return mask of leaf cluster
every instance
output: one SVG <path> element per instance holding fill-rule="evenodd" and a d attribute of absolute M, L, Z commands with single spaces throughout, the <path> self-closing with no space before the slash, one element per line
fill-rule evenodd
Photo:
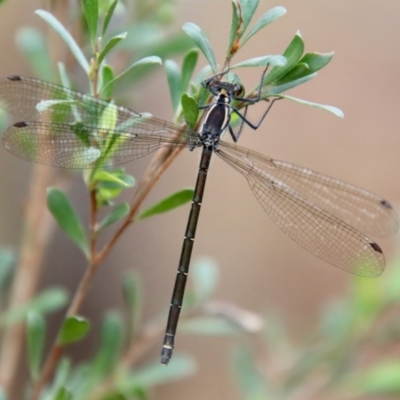
<path fill-rule="evenodd" d="M 294 338 L 290 328 L 275 312 L 266 312 L 262 343 L 265 351 L 256 350 L 247 343 L 239 342 L 232 348 L 231 357 L 234 373 L 234 378 L 243 399 L 266 398 L 292 399 L 307 393 L 310 398 L 382 398 L 386 396 L 398 397 L 400 393 L 400 364 L 396 352 L 400 331 L 396 315 L 400 305 L 400 299 L 398 290 L 400 279 L 400 260 L 398 255 L 396 260 L 379 280 L 357 277 L 352 280 L 348 295 L 330 302 L 322 306 L 319 319 L 312 324 L 306 335 L 301 338 Z M 274 373 L 279 368 L 280 373 Z"/>
<path fill-rule="evenodd" d="M 82 19 L 85 23 L 88 47 L 82 48 L 62 23 L 46 10 L 35 11 L 62 39 L 85 75 L 92 97 L 104 99 L 107 103 L 99 118 L 99 126 L 112 130 L 117 122 L 109 116 L 117 111 L 112 99 L 115 91 L 137 82 L 163 62 L 165 69 L 176 121 L 194 130 L 199 124 L 199 105 L 211 100 L 199 84 L 209 75 L 218 73 L 218 66 L 214 52 L 206 35 L 195 23 L 184 23 L 183 33 L 170 33 L 165 30 L 165 23 L 171 16 L 171 1 L 137 1 L 137 20 L 123 32 L 114 33 L 114 18 L 120 18 L 126 10 L 124 3 L 117 0 L 82 0 Z M 151 388 L 159 384 L 188 376 L 196 371 L 192 358 L 176 355 L 167 370 L 156 362 L 140 368 L 135 367 L 137 347 L 147 349 L 147 340 L 157 338 L 164 327 L 159 328 L 158 319 L 144 325 L 141 320 L 142 296 L 140 279 L 134 274 L 127 274 L 123 281 L 123 292 L 126 306 L 125 315 L 112 311 L 104 316 L 99 347 L 92 358 L 75 367 L 66 356 L 56 363 L 54 381 L 43 390 L 41 399 L 106 400 L 147 399 Z M 136 180 L 122 169 L 109 169 L 99 163 L 98 168 L 83 173 L 91 203 L 92 222 L 87 228 L 66 194 L 58 188 L 50 187 L 47 192 L 47 206 L 58 225 L 83 253 L 90 269 L 97 266 L 103 252 L 96 250 L 97 238 L 107 229 L 116 228 L 117 236 L 121 228 L 137 221 L 170 211 L 190 201 L 194 190 L 185 188 L 170 195 L 144 210 L 133 212 L 132 204 L 118 200 L 122 194 L 136 186 Z M 326 110 L 341 116 L 340 110 L 281 94 L 313 78 L 317 72 L 328 64 L 334 54 L 304 53 L 304 43 L 300 33 L 296 34 L 282 55 L 264 55 L 233 64 L 232 59 L 247 42 L 264 28 L 284 15 L 286 11 L 283 7 L 276 7 L 268 11 L 250 27 L 252 19 L 259 4 L 259 0 L 232 0 L 232 21 L 226 57 L 220 72 L 225 73 L 242 68 L 270 68 L 261 84 L 262 99 L 267 101 L 275 97 L 282 97 Z M 180 331 L 193 334 L 242 337 L 259 329 L 259 319 L 240 309 L 210 302 L 217 283 L 216 267 L 210 261 L 204 261 L 193 268 L 194 288 L 186 297 Z M 27 329 L 28 362 L 32 385 L 39 383 L 44 367 L 44 345 L 47 332 L 46 315 L 63 307 L 68 302 L 68 294 L 62 289 L 54 288 L 42 292 L 27 305 L 17 310 L 6 310 L 0 317 L 0 327 L 25 321 Z M 56 79 L 42 34 L 38 31 L 26 28 L 18 33 L 18 42 L 39 77 Z M 76 312 L 66 315 L 57 335 L 54 349 L 62 351 L 66 346 L 85 339 L 90 330 L 90 321 Z M 0 294 L 4 294 L 7 280 L 11 279 L 15 257 L 10 252 L 0 252 Z M 58 69 L 61 83 L 66 87 L 73 86 L 65 65 L 59 62 Z M 113 61 L 120 50 L 128 61 L 119 72 L 114 72 Z M 78 122 L 74 127 L 74 133 L 84 142 L 86 133 Z M 195 73 L 201 51 L 209 65 Z M 63 99 L 51 104 L 45 101 L 38 105 L 45 108 L 56 107 L 69 101 Z M 178 52 L 185 53 L 180 67 L 170 57 Z M 106 157 L 112 154 L 114 143 L 109 139 Z M 229 72 L 225 78 L 240 81 L 236 74 Z M 159 12 L 150 12 L 153 3 L 159 6 Z M 259 90 L 257 86 L 247 96 L 256 96 Z M 252 369 L 248 368 L 247 375 L 251 377 Z M 92 54 L 89 60 L 85 52 Z M 148 22 L 145 16 L 152 16 Z"/>

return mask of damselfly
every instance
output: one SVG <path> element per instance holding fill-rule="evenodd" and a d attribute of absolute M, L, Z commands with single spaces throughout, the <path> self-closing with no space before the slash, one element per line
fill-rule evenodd
<path fill-rule="evenodd" d="M 258 124 L 252 124 L 246 117 L 247 107 L 261 99 L 261 83 L 256 97 L 250 98 L 243 97 L 241 85 L 220 80 L 221 74 L 206 80 L 203 84 L 214 97 L 213 103 L 199 107 L 205 110 L 203 121 L 197 132 L 147 115 L 141 115 L 127 108 L 41 80 L 16 76 L 0 79 L 0 107 L 21 117 L 24 121 L 16 123 L 7 130 L 2 139 L 6 149 L 17 156 L 30 161 L 64 168 L 95 168 L 112 166 L 136 159 L 164 147 L 203 148 L 196 185 L 174 287 L 161 358 L 162 363 L 167 364 L 172 356 L 176 331 L 184 294 L 198 218 L 211 156 L 215 153 L 245 177 L 260 204 L 278 226 L 291 238 L 311 253 L 325 261 L 351 273 L 367 277 L 379 276 L 384 269 L 385 261 L 381 248 L 365 234 L 386 235 L 395 233 L 399 226 L 398 216 L 388 201 L 367 191 L 311 170 L 271 158 L 220 139 L 225 130 L 229 131 L 235 143 L 245 124 L 256 130 L 268 112 L 273 102 L 269 105 Z M 239 125 L 232 129 L 231 118 L 235 113 L 239 120 Z M 234 105 L 235 100 L 245 105 L 243 114 Z"/>

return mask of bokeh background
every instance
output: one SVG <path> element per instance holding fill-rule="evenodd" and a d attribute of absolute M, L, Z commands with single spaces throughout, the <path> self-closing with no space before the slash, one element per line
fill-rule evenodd
<path fill-rule="evenodd" d="M 276 2 L 263 0 L 259 7 L 255 19 L 273 6 L 282 5 L 288 10 L 287 14 L 248 42 L 236 61 L 263 55 L 282 53 L 298 29 L 306 42 L 306 51 L 335 52 L 333 60 L 315 79 L 289 93 L 304 99 L 337 106 L 344 111 L 345 119 L 340 119 L 326 112 L 287 101 L 278 101 L 258 132 L 246 129 L 239 144 L 275 158 L 290 161 L 366 188 L 385 197 L 400 211 L 400 130 L 399 96 L 400 92 L 400 1 L 394 0 L 312 1 L 283 0 Z M 219 266 L 221 278 L 215 298 L 231 301 L 246 309 L 261 313 L 269 308 L 281 314 L 295 335 L 307 330 L 325 302 L 345 293 L 352 277 L 310 255 L 290 240 L 273 223 L 258 204 L 245 180 L 216 157 L 210 171 L 193 256 L 194 261 L 202 256 L 212 258 Z M 99 316 L 106 309 L 120 307 L 122 302 L 120 286 L 121 272 L 133 268 L 142 274 L 145 297 L 145 319 L 159 312 L 169 303 L 189 208 L 188 204 L 172 212 L 136 224 L 125 234 L 99 271 L 82 312 L 93 320 L 93 333 L 99 325 Z M 239 398 L 228 364 L 230 340 L 179 335 L 176 351 L 193 354 L 199 362 L 198 373 L 189 379 L 157 389 L 154 399 L 196 399 Z M 27 194 L 32 166 L 0 149 L 0 243 L 17 246 L 20 241 L 23 204 Z M 42 6 L 40 1 L 13 0 L 0 7 L 0 75 L 32 74 L 15 45 L 15 32 L 24 25 L 43 26 L 33 11 Z M 229 32 L 231 6 L 228 0 L 182 0 L 177 4 L 176 29 L 189 20 L 202 27 L 209 37 L 219 62 L 223 63 Z M 56 284 L 74 288 L 83 272 L 84 262 L 79 250 L 57 229 L 45 260 L 45 270 L 41 286 Z M 133 89 L 131 106 L 140 111 L 146 111 L 169 121 L 172 115 L 165 72 L 161 69 Z M 183 187 L 194 186 L 199 153 L 183 152 L 169 169 L 146 201 L 147 205 Z M 83 186 L 77 174 L 70 188 L 72 199 L 83 215 L 89 209 Z M 378 239 L 387 257 L 389 269 L 399 238 Z M 247 88 L 256 84 L 261 71 L 243 69 L 240 75 Z M 139 179 L 150 159 L 146 158 L 125 167 Z M 77 359 L 91 351 L 85 347 L 78 350 Z M 158 357 L 159 346 L 155 346 L 152 357 Z M 206 65 L 202 55 L 198 65 Z M 92 332 L 93 343 L 98 339 Z"/>

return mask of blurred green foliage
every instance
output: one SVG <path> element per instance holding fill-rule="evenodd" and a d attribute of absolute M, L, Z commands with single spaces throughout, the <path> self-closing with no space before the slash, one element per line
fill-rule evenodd
<path fill-rule="evenodd" d="M 229 337 L 235 344 L 232 353 L 233 380 L 237 382 L 243 399 L 291 399 L 309 393 L 317 398 L 324 398 L 328 393 L 347 398 L 351 396 L 400 395 L 400 363 L 394 352 L 400 336 L 400 325 L 396 318 L 400 302 L 400 261 L 390 267 L 380 280 L 354 278 L 348 296 L 322 308 L 320 320 L 304 339 L 291 339 L 290 330 L 280 317 L 268 312 L 264 319 L 229 303 L 221 304 L 212 300 L 218 279 L 217 267 L 211 260 L 201 260 L 192 266 L 193 287 L 186 296 L 178 333 Z M 195 126 L 199 116 L 198 102 L 206 95 L 198 83 L 212 72 L 217 73 L 217 58 L 205 33 L 195 23 L 185 23 L 182 33 L 172 29 L 175 0 L 135 0 L 131 16 L 127 19 L 128 2 L 113 0 L 83 0 L 80 15 L 86 45 L 82 48 L 63 25 L 49 12 L 41 10 L 36 11 L 61 37 L 86 75 L 92 94 L 108 100 L 138 83 L 164 61 L 176 121 Z M 137 273 L 129 272 L 123 277 L 121 286 L 125 302 L 125 310 L 107 312 L 103 318 L 100 343 L 91 358 L 74 365 L 66 356 L 58 363 L 53 381 L 47 385 L 39 399 L 102 400 L 148 399 L 155 386 L 188 377 L 197 371 L 193 358 L 177 353 L 167 369 L 156 360 L 146 365 L 140 365 L 141 352 L 147 351 L 149 338 L 156 342 L 164 328 L 159 315 L 149 322 L 142 321 L 143 285 Z M 249 28 L 259 0 L 232 0 L 232 22 L 225 65 L 232 68 L 272 66 L 261 85 L 263 99 L 282 97 L 325 110 L 341 117 L 342 113 L 337 108 L 301 100 L 281 93 L 313 78 L 332 58 L 332 53 L 304 53 L 304 40 L 297 32 L 282 55 L 270 55 L 247 60 L 235 65 L 230 65 L 231 60 L 244 44 L 265 27 L 285 14 L 284 7 L 273 7 Z M 6 306 L 9 288 L 17 258 L 16 252 L 0 248 L 0 299 L 3 306 L 0 316 L 0 327 L 26 320 L 27 359 L 32 385 L 38 380 L 43 366 L 47 314 L 62 309 L 68 300 L 66 292 L 61 288 L 46 289 L 22 309 L 8 310 Z M 127 203 L 114 203 L 122 192 L 135 186 L 135 180 L 121 169 L 111 170 L 98 169 L 83 175 L 89 191 L 95 190 L 96 208 L 107 209 L 107 214 L 95 227 L 94 236 L 126 218 L 130 209 Z M 89 238 L 68 197 L 60 189 L 50 188 L 47 197 L 49 209 L 59 225 L 89 258 Z M 44 34 L 31 28 L 23 28 L 18 33 L 17 44 L 27 57 L 34 72 L 41 78 L 55 79 L 56 73 L 50 59 Z M 62 346 L 85 339 L 91 323 L 80 315 L 66 317 L 58 334 L 57 343 Z M 182 189 L 142 211 L 138 220 L 177 208 L 191 199 L 192 189 Z M 63 64 L 59 64 L 60 81 L 67 87 L 74 81 Z M 255 334 L 262 336 L 264 349 L 253 349 L 246 338 Z M 200 50 L 209 64 L 193 77 Z M 168 57 L 185 53 L 181 67 Z M 114 71 L 114 64 L 119 66 L 119 72 Z M 250 94 L 259 91 L 257 86 Z M 0 399 L 7 398 L 0 392 Z"/>

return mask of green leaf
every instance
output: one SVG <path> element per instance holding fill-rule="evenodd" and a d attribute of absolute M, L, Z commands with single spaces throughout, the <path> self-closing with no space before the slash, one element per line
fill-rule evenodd
<path fill-rule="evenodd" d="M 295 66 L 278 80 L 274 81 L 274 86 L 279 86 L 295 81 L 312 73 L 308 65 L 304 63 L 299 63 Z"/>
<path fill-rule="evenodd" d="M 204 336 L 234 336 L 242 334 L 243 330 L 237 325 L 232 323 L 226 319 L 219 317 L 213 316 L 193 317 L 180 322 L 179 329 L 181 333 L 201 335 Z"/>
<path fill-rule="evenodd" d="M 227 56 L 229 59 L 233 56 L 238 48 L 237 42 L 240 36 L 240 32 L 238 32 L 240 26 L 243 21 L 242 19 L 241 8 L 239 4 L 238 0 L 232 0 L 231 5 L 232 3 L 232 17 L 230 34 L 229 41 Z"/>
<path fill-rule="evenodd" d="M 38 295 L 29 303 L 13 309 L 10 309 L 3 313 L 0 318 L 0 325 L 10 325 L 14 323 L 22 321 L 26 316 L 28 312 L 34 311 L 40 314 L 44 314 L 60 310 L 67 303 L 68 295 L 65 289 L 59 288 L 51 288 L 43 291 Z"/>
<path fill-rule="evenodd" d="M 381 301 L 389 305 L 394 305 L 394 306 L 400 302 L 400 292 L 398 289 L 400 286 L 400 268 L 398 255 L 391 264 L 391 268 L 387 268 L 384 275 L 382 277 L 384 288 Z"/>
<path fill-rule="evenodd" d="M 101 51 L 98 57 L 98 64 L 102 64 L 101 63 L 109 52 L 122 40 L 124 40 L 127 36 L 127 32 L 123 32 L 110 38 L 104 47 Z"/>
<path fill-rule="evenodd" d="M 53 187 L 47 189 L 47 204 L 50 211 L 61 228 L 70 238 L 74 242 L 78 245 L 87 257 L 89 256 L 88 242 L 81 223 L 67 196 L 59 189 Z"/>
<path fill-rule="evenodd" d="M 65 64 L 61 62 L 58 62 L 57 65 L 59 73 L 61 84 L 63 87 L 67 88 L 71 88 L 71 84 L 66 69 Z"/>
<path fill-rule="evenodd" d="M 286 65 L 282 67 L 276 66 L 270 71 L 264 80 L 263 86 L 264 86 L 278 80 L 294 67 L 300 60 L 304 50 L 304 43 L 302 37 L 298 31 L 289 45 L 286 49 L 283 55 L 287 60 Z"/>
<path fill-rule="evenodd" d="M 350 337 L 354 328 L 354 310 L 343 300 L 338 300 L 327 303 L 323 308 L 321 312 L 321 322 L 320 322 L 322 334 L 326 337 L 327 343 L 336 343 L 343 345 L 344 341 L 349 340 Z"/>
<path fill-rule="evenodd" d="M 118 169 L 110 171 L 97 170 L 90 179 L 90 185 L 95 184 L 97 189 L 96 198 L 99 205 L 109 205 L 111 200 L 119 196 L 122 191 L 129 188 L 134 186 L 135 182 L 134 178 L 129 175 L 124 173 L 123 169 Z"/>
<path fill-rule="evenodd" d="M 243 399 L 270 399 L 274 397 L 268 388 L 268 384 L 264 376 L 260 372 L 256 366 L 256 363 L 254 355 L 247 347 L 235 347 L 231 357 L 234 372 L 235 380 L 239 386 Z"/>
<path fill-rule="evenodd" d="M 186 122 L 190 128 L 193 128 L 197 122 L 198 116 L 199 111 L 197 102 L 193 97 L 188 95 L 189 94 L 184 93 L 182 96 L 181 101 L 183 111 L 183 115 Z"/>
<path fill-rule="evenodd" d="M 98 229 L 99 231 L 124 218 L 129 212 L 129 205 L 126 203 L 121 203 L 112 209 L 112 210 L 101 222 Z"/>
<path fill-rule="evenodd" d="M 38 295 L 33 300 L 28 307 L 29 310 L 34 310 L 38 313 L 42 314 L 49 313 L 54 311 L 58 311 L 65 306 L 68 300 L 69 296 L 67 291 L 63 288 L 52 287 L 52 288 L 44 290 Z"/>
<path fill-rule="evenodd" d="M 62 358 L 58 364 L 50 391 L 49 398 L 53 399 L 54 398 L 61 395 L 64 396 L 69 393 L 65 393 L 65 387 L 67 384 L 69 376 L 71 369 L 71 361 L 66 358 Z"/>
<path fill-rule="evenodd" d="M 296 80 L 285 83 L 281 85 L 269 87 L 268 90 L 262 92 L 264 98 L 272 95 L 276 95 L 293 88 L 302 84 L 314 78 L 317 74 L 318 73 L 314 73 L 305 76 Z"/>
<path fill-rule="evenodd" d="M 307 64 L 311 72 L 315 72 L 325 67 L 331 60 L 333 58 L 334 52 L 326 53 L 318 53 L 314 52 L 312 53 L 308 53 L 303 56 L 300 60 L 299 63 L 303 63 Z"/>
<path fill-rule="evenodd" d="M 111 66 L 107 65 L 103 65 L 101 69 L 102 79 L 102 88 L 107 88 L 104 90 L 100 89 L 102 99 L 109 101 L 112 99 L 114 88 L 114 86 L 112 82 L 114 79 L 114 72 Z"/>
<path fill-rule="evenodd" d="M 174 113 L 176 113 L 180 103 L 181 91 L 181 77 L 179 68 L 175 61 L 171 60 L 166 60 L 164 64 L 167 76 L 167 77 Z"/>
<path fill-rule="evenodd" d="M 143 292 L 142 287 L 143 285 L 141 280 L 139 274 L 130 271 L 124 274 L 124 278 L 122 282 L 123 288 L 123 295 L 124 301 L 127 306 L 129 310 L 129 316 L 130 324 L 131 336 L 135 335 L 138 332 L 142 314 L 143 300 Z"/>
<path fill-rule="evenodd" d="M 218 282 L 218 268 L 215 262 L 211 259 L 203 258 L 195 262 L 192 268 L 191 276 L 193 280 L 194 287 L 194 291 L 196 296 L 196 304 L 197 306 L 201 304 L 210 299 L 210 298 L 214 292 Z"/>
<path fill-rule="evenodd" d="M 196 49 L 191 49 L 185 56 L 182 63 L 181 82 L 181 93 L 183 93 L 187 91 L 189 85 L 192 78 L 193 73 L 197 63 L 198 57 L 198 50 Z"/>
<path fill-rule="evenodd" d="M 182 29 L 187 33 L 203 53 L 211 67 L 214 73 L 217 73 L 217 65 L 215 56 L 209 41 L 205 34 L 200 27 L 193 23 L 189 22 L 184 24 Z"/>
<path fill-rule="evenodd" d="M 240 2 L 242 10 L 242 17 L 243 19 L 242 32 L 240 36 L 244 35 L 243 34 L 246 30 L 257 8 L 259 4 L 259 0 L 240 0 Z"/>
<path fill-rule="evenodd" d="M 121 170 L 110 171 L 100 170 L 96 170 L 93 176 L 93 182 L 110 182 L 118 185 L 116 186 L 126 188 L 133 187 L 135 182 L 133 178 L 129 175 L 122 173 L 121 174 Z"/>
<path fill-rule="evenodd" d="M 151 206 L 140 214 L 137 218 L 140 219 L 144 219 L 154 215 L 163 213 L 167 212 L 184 204 L 190 201 L 193 197 L 194 190 L 190 188 L 186 189 L 183 189 L 165 198 L 159 202 Z"/>
<path fill-rule="evenodd" d="M 102 36 L 104 36 L 106 32 L 110 21 L 112 17 L 116 7 L 118 3 L 118 0 L 114 0 L 110 5 L 105 15 L 102 28 Z"/>
<path fill-rule="evenodd" d="M 73 398 L 73 397 L 72 393 L 68 391 L 65 387 L 61 387 L 56 394 L 54 398 L 54 400 L 72 400 Z"/>
<path fill-rule="evenodd" d="M 340 109 L 333 106 L 325 105 L 307 101 L 306 100 L 298 99 L 298 98 L 286 95 L 281 95 L 279 96 L 296 102 L 305 105 L 324 110 L 329 112 L 335 115 L 340 118 L 343 118 L 344 116 L 343 112 Z"/>
<path fill-rule="evenodd" d="M 16 36 L 16 42 L 17 46 L 22 52 L 27 59 L 34 73 L 34 75 L 39 77 L 48 81 L 54 81 L 55 79 L 54 72 L 47 45 L 43 34 L 37 29 L 29 27 L 25 27 L 18 30 Z"/>
<path fill-rule="evenodd" d="M 83 7 L 84 13 L 88 27 L 92 47 L 93 51 L 95 48 L 97 37 L 98 14 L 99 14 L 98 4 L 98 0 L 82 0 Z"/>
<path fill-rule="evenodd" d="M 5 288 L 6 284 L 10 277 L 14 267 L 16 259 L 15 257 L 16 257 L 15 253 L 11 249 L 5 248 L 0 248 L 0 294 Z"/>
<path fill-rule="evenodd" d="M 156 56 L 150 56 L 141 59 L 132 64 L 132 65 L 125 70 L 114 78 L 113 80 L 109 81 L 107 85 L 103 87 L 103 91 L 105 90 L 107 86 L 119 80 L 125 76 L 125 75 L 129 74 L 134 70 L 140 68 L 147 68 L 152 65 L 158 64 L 161 65 L 162 61 L 160 57 Z"/>
<path fill-rule="evenodd" d="M 287 62 L 286 58 L 284 56 L 278 55 L 272 55 L 268 56 L 265 56 L 249 59 L 234 65 L 229 68 L 232 69 L 243 67 L 257 67 L 261 66 L 266 67 L 267 65 L 276 66 L 285 66 Z"/>
<path fill-rule="evenodd" d="M 8 400 L 8 398 L 2 389 L 0 387 L 0 400 Z"/>
<path fill-rule="evenodd" d="M 73 343 L 81 340 L 85 337 L 89 330 L 90 325 L 88 320 L 83 317 L 79 316 L 70 316 L 65 319 L 58 335 L 57 342 L 60 345 L 65 345 Z"/>
<path fill-rule="evenodd" d="M 367 279 L 360 277 L 354 277 L 352 291 L 352 305 L 354 308 L 354 312 L 357 316 L 358 321 L 363 320 L 369 323 L 375 319 L 381 313 L 384 306 L 383 299 L 384 298 L 383 294 L 385 290 L 380 280 Z"/>
<path fill-rule="evenodd" d="M 39 314 L 33 311 L 27 313 L 26 327 L 27 343 L 27 353 L 30 376 L 32 381 L 36 381 L 40 374 L 40 367 L 42 358 L 45 339 L 45 331 L 46 327 L 44 318 Z"/>
<path fill-rule="evenodd" d="M 365 370 L 352 380 L 351 386 L 355 386 L 358 391 L 364 394 L 381 395 L 400 395 L 400 364 L 398 360 L 392 359 L 387 359 Z"/>
<path fill-rule="evenodd" d="M 263 28 L 272 22 L 276 20 L 282 16 L 286 13 L 286 9 L 282 6 L 278 6 L 271 9 L 264 14 L 256 23 L 253 27 L 246 35 L 242 40 L 241 43 L 241 47 L 255 34 Z"/>
<path fill-rule="evenodd" d="M 126 390 L 130 391 L 139 386 L 144 387 L 151 387 L 183 379 L 194 374 L 196 371 L 196 366 L 192 358 L 183 355 L 175 354 L 168 366 L 168 368 L 158 362 L 153 363 L 139 370 L 135 370 L 131 376 L 127 375 L 125 382 L 121 383 L 121 386 Z"/>
<path fill-rule="evenodd" d="M 60 36 L 65 42 L 70 49 L 72 53 L 87 75 L 89 75 L 90 69 L 89 64 L 86 59 L 80 48 L 66 28 L 51 14 L 44 10 L 36 10 L 35 13 L 48 23 Z"/>
<path fill-rule="evenodd" d="M 114 369 L 122 347 L 123 339 L 123 322 L 121 316 L 116 312 L 108 312 L 105 316 L 101 332 L 101 341 L 99 350 L 93 363 L 93 368 L 97 377 L 101 379 L 107 376 L 109 372 Z"/>

